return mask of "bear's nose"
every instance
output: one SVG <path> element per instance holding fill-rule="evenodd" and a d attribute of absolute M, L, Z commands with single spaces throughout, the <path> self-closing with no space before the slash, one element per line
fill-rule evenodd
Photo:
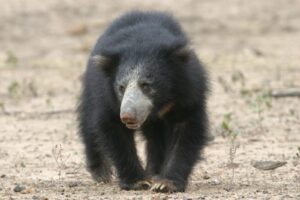
<path fill-rule="evenodd" d="M 121 116 L 121 121 L 125 124 L 132 124 L 137 122 L 136 118 L 134 118 L 136 117 L 132 115 L 134 114 L 128 113 L 122 113 Z"/>

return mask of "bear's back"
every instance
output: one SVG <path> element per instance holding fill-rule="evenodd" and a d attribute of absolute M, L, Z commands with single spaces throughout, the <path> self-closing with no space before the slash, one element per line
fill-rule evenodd
<path fill-rule="evenodd" d="M 170 48 L 168 49 L 176 48 L 179 46 L 183 46 L 187 44 L 187 39 L 180 26 L 173 18 L 171 15 L 165 13 L 159 12 L 145 12 L 135 11 L 126 14 L 115 20 L 107 29 L 104 33 L 99 39 L 95 50 L 99 53 L 110 55 L 111 54 L 120 54 L 125 52 L 134 48 L 147 49 L 155 49 Z"/>
<path fill-rule="evenodd" d="M 121 30 L 122 29 L 135 26 L 145 24 L 143 25 L 147 25 L 154 24 L 166 29 L 171 33 L 177 36 L 183 36 L 183 33 L 179 24 L 175 21 L 171 15 L 165 13 L 159 12 L 147 12 L 133 11 L 122 16 L 115 20 L 112 24 L 107 30 L 106 33 L 109 34 L 113 34 L 113 33 Z"/>

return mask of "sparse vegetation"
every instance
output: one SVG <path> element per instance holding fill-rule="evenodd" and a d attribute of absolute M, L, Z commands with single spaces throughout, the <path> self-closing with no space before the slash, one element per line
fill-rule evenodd
<path fill-rule="evenodd" d="M 294 157 L 293 156 L 294 160 L 293 158 L 293 164 L 294 166 L 298 166 L 300 163 L 300 145 L 297 149 L 297 151 Z M 300 171 L 300 168 L 299 169 Z"/>
<path fill-rule="evenodd" d="M 263 113 L 268 110 L 272 107 L 272 99 L 270 96 L 270 92 L 269 90 L 259 89 L 251 90 L 245 89 L 243 89 L 239 92 L 246 101 L 250 108 L 257 116 L 256 122 L 259 126 L 261 130 L 264 130 L 263 124 L 264 118 L 265 120 Z"/>
<path fill-rule="evenodd" d="M 8 86 L 7 91 L 8 89 L 8 95 L 9 93 L 10 97 L 17 97 L 18 94 L 20 90 L 20 86 L 18 82 L 14 81 Z"/>
<path fill-rule="evenodd" d="M 21 98 L 28 97 L 37 97 L 38 95 L 38 93 L 36 85 L 33 81 L 29 81 L 25 79 L 26 80 L 18 81 L 12 81 L 9 85 L 7 89 L 7 93 L 8 93 L 10 98 L 17 100 L 20 100 Z"/>
<path fill-rule="evenodd" d="M 3 102 L 0 102 L 0 111 L 4 113 L 6 112 L 5 105 Z"/>
<path fill-rule="evenodd" d="M 234 162 L 235 156 L 236 156 L 236 152 L 239 146 L 236 142 L 236 139 L 239 134 L 239 132 L 237 128 L 236 129 L 232 121 L 233 113 L 228 113 L 223 116 L 223 120 L 221 125 L 223 132 L 223 137 L 224 135 L 227 139 L 228 137 L 229 145 L 229 156 L 228 160 L 227 167 L 231 169 L 231 175 L 229 183 L 225 188 L 225 190 L 229 191 L 233 189 L 234 185 L 234 180 L 235 170 L 238 166 L 238 164 Z"/>
<path fill-rule="evenodd" d="M 268 91 L 262 91 L 255 95 L 254 96 L 254 97 L 248 101 L 249 104 L 252 109 L 257 115 L 257 121 L 261 130 L 264 130 L 263 123 L 264 119 L 263 112 L 271 108 L 272 107 L 271 100 L 270 96 Z"/>
<path fill-rule="evenodd" d="M 232 82 L 235 83 L 240 83 L 243 88 L 246 84 L 246 78 L 243 72 L 242 74 L 242 71 L 236 70 L 232 73 L 231 78 Z"/>
<path fill-rule="evenodd" d="M 65 161 L 62 155 L 62 146 L 60 145 L 55 145 L 52 149 L 52 155 L 54 159 L 57 166 L 58 174 L 58 179 L 60 183 L 62 181 L 61 176 L 62 178 L 62 171 L 67 168 Z"/>
<path fill-rule="evenodd" d="M 14 67 L 18 65 L 18 59 L 16 55 L 11 51 L 6 52 L 7 55 L 6 62 L 9 66 L 13 66 Z"/>

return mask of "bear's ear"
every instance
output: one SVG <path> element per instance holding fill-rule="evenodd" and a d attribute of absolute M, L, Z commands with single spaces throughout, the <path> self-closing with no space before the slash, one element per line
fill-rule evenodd
<path fill-rule="evenodd" d="M 189 46 L 184 46 L 179 48 L 174 51 L 173 52 L 171 56 L 173 60 L 180 63 L 184 63 L 188 61 L 193 51 L 192 50 Z"/>
<path fill-rule="evenodd" d="M 101 55 L 93 55 L 92 57 L 91 55 L 91 60 L 92 64 L 100 69 L 101 69 L 108 72 L 109 71 L 110 71 L 114 68 L 115 62 L 116 59 L 115 59 L 112 57 Z"/>

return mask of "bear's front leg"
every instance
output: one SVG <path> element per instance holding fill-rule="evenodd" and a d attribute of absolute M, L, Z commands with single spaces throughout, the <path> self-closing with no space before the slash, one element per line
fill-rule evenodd
<path fill-rule="evenodd" d="M 147 142 L 146 145 L 146 152 L 147 156 L 146 165 L 146 172 L 149 177 L 157 176 L 160 172 L 162 168 L 163 163 L 165 154 L 165 143 L 163 135 L 163 130 L 162 123 L 160 122 L 152 122 L 154 123 L 149 123 L 147 124 L 143 127 L 142 132 L 145 137 Z"/>
<path fill-rule="evenodd" d="M 180 124 L 175 125 L 170 133 L 167 133 L 167 138 L 169 138 L 165 160 L 161 171 L 159 175 L 153 179 L 151 190 L 157 192 L 165 192 L 169 193 L 176 192 L 181 192 L 185 191 L 188 181 L 188 179 L 193 167 L 199 158 L 200 152 L 205 145 L 207 140 L 206 137 L 207 128 L 206 126 L 206 122 L 202 121 L 202 123 L 198 118 L 187 121 Z"/>
<path fill-rule="evenodd" d="M 137 155 L 133 134 L 133 131 L 127 129 L 124 125 L 120 124 L 106 124 L 102 127 L 102 131 L 101 135 L 103 135 L 102 141 L 103 145 L 103 149 L 105 153 L 109 158 L 112 162 L 116 169 L 117 175 L 119 179 L 119 184 L 122 189 L 127 190 L 139 190 L 148 189 L 150 186 L 150 182 L 146 180 L 144 170 L 141 165 Z"/>

